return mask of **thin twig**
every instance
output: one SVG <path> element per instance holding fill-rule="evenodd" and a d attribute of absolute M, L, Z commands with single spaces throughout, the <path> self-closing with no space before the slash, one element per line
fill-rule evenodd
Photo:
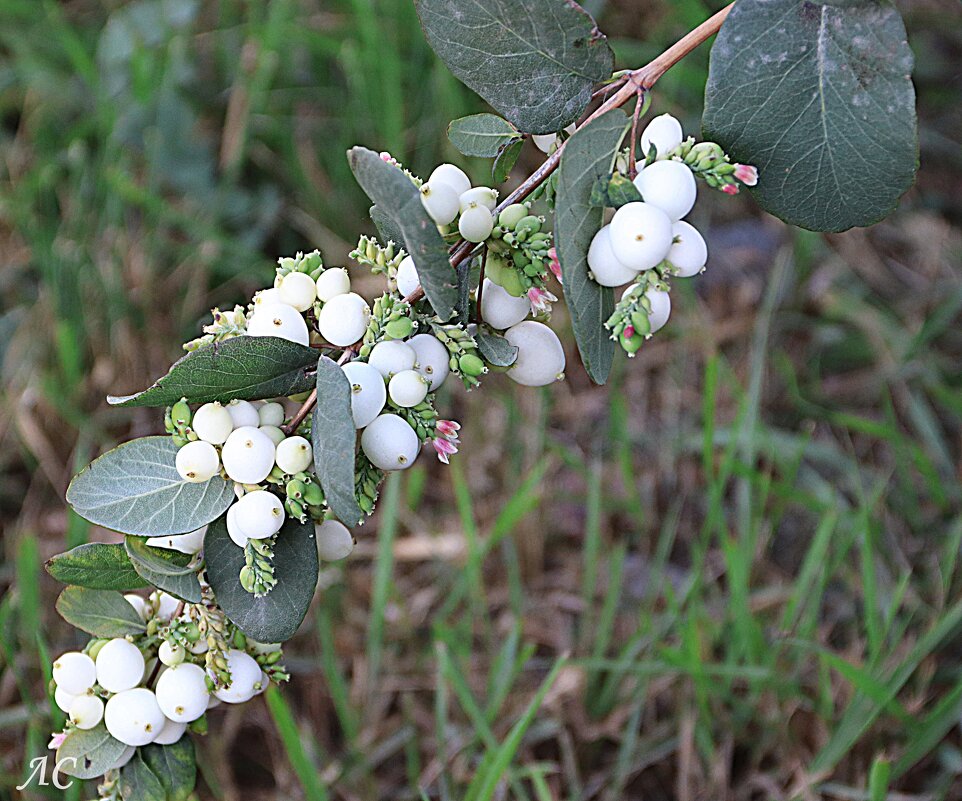
<path fill-rule="evenodd" d="M 293 435 L 313 409 L 317 401 L 317 391 L 315 387 L 294 416 L 288 424 L 281 427 L 283 432 L 288 436 Z M 337 365 L 343 365 L 353 357 L 360 343 L 357 343 L 345 349 L 338 360 Z"/>

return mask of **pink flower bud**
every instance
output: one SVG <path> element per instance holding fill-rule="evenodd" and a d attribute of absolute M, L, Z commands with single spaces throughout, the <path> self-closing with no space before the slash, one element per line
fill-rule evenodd
<path fill-rule="evenodd" d="M 556 249 L 553 247 L 548 250 L 549 262 L 549 268 L 554 276 L 555 276 L 560 283 L 562 279 L 560 262 L 558 259 Z"/>
<path fill-rule="evenodd" d="M 533 287 L 527 291 L 527 296 L 532 308 L 532 312 L 536 314 L 543 312 L 551 312 L 551 303 L 558 301 L 556 296 L 548 290 L 538 287 Z"/>
<path fill-rule="evenodd" d="M 633 338 L 636 332 L 634 326 L 629 323 L 625 328 L 623 332 L 625 338 L 629 340 Z"/>
<path fill-rule="evenodd" d="M 436 424 L 436 430 L 441 436 L 448 439 L 452 439 L 457 437 L 457 433 L 460 429 L 460 424 L 454 421 L 448 420 L 438 420 Z"/>
<path fill-rule="evenodd" d="M 382 151 L 379 155 L 382 160 L 394 166 L 400 166 L 400 164 L 390 153 L 386 151 Z"/>
<path fill-rule="evenodd" d="M 456 444 L 448 439 L 441 438 L 437 438 L 431 441 L 434 448 L 440 461 L 445 464 L 449 464 L 449 456 L 457 453 L 458 449 Z"/>
<path fill-rule="evenodd" d="M 758 179 L 758 171 L 756 167 L 751 165 L 735 164 L 734 177 L 747 186 L 756 186 Z"/>
<path fill-rule="evenodd" d="M 48 744 L 48 749 L 55 750 L 59 748 L 66 738 L 68 732 L 61 732 L 52 734 L 51 740 Z"/>
<path fill-rule="evenodd" d="M 729 195 L 735 195 L 739 193 L 739 187 L 735 184 L 727 184 L 721 187 L 721 191 Z"/>

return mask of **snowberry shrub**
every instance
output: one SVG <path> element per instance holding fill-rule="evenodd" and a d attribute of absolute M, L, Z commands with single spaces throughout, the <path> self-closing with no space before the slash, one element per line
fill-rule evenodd
<path fill-rule="evenodd" d="M 102 776 L 101 797 L 124 801 L 186 798 L 195 784 L 192 733 L 206 733 L 209 708 L 247 702 L 273 682 L 286 681 L 281 644 L 296 632 L 313 597 L 320 562 L 347 558 L 364 519 L 373 512 L 385 472 L 410 468 L 428 444 L 443 464 L 458 452 L 460 425 L 442 416 L 450 384 L 476 388 L 493 368 L 523 386 L 545 386 L 564 377 L 565 346 L 548 324 L 552 306 L 563 292 L 583 367 L 597 384 L 606 381 L 617 347 L 631 356 L 670 319 L 672 285 L 706 269 L 709 247 L 688 217 L 702 188 L 733 195 L 748 186 L 766 211 L 817 231 L 870 224 L 888 213 L 914 178 L 916 145 L 911 59 L 900 18 L 892 6 L 791 0 L 738 0 L 640 70 L 614 72 L 612 51 L 590 17 L 571 0 L 508 0 L 488 5 L 466 0 L 415 0 L 425 34 L 450 69 L 503 115 L 479 114 L 452 121 L 448 137 L 463 154 L 492 159 L 491 186 L 477 185 L 456 164 L 441 164 L 423 181 L 389 156 L 358 147 L 348 153 L 351 169 L 370 199 L 379 238 L 361 237 L 348 265 L 328 266 L 318 250 L 279 259 L 274 281 L 244 304 L 220 310 L 167 373 L 142 392 L 107 399 L 113 405 L 163 408 L 164 434 L 133 440 L 101 456 L 73 480 L 66 499 L 87 520 L 125 535 L 122 544 L 87 544 L 50 560 L 48 571 L 68 584 L 56 606 L 66 620 L 92 637 L 83 650 L 62 654 L 53 662 L 51 694 L 69 721 L 51 742 L 79 779 Z M 645 120 L 656 81 L 674 63 L 714 34 L 701 142 L 668 112 Z M 528 140 L 547 158 L 532 175 L 499 191 Z M 364 268 L 384 278 L 385 292 L 371 301 L 353 290 L 353 275 Z"/>

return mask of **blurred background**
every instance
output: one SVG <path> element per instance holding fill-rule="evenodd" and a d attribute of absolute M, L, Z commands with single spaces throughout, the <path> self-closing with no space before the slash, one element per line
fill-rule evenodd
<path fill-rule="evenodd" d="M 873 228 L 826 236 L 793 230 L 760 212 L 749 198 L 703 194 L 691 220 L 706 233 L 711 254 L 707 274 L 676 285 L 672 321 L 631 362 L 621 357 L 607 389 L 591 386 L 570 346 L 568 381 L 539 392 L 493 375 L 473 394 L 452 387 L 439 404 L 463 423 L 463 449 L 448 468 L 427 457 L 384 489 L 378 515 L 359 530 L 356 555 L 324 570 L 315 606 L 286 653 L 292 684 L 242 707 L 212 712 L 210 736 L 198 739 L 202 774 L 197 799 L 599 799 L 962 798 L 962 491 L 962 101 L 962 6 L 951 0 L 908 0 L 901 4 L 917 61 L 922 167 L 896 215 Z M 337 264 L 371 226 L 344 153 L 354 143 L 390 151 L 417 172 L 459 157 L 443 136 L 448 121 L 483 107 L 431 54 L 407 0 L 135 0 L 0 0 L 0 520 L 0 798 L 91 798 L 95 787 L 14 789 L 62 719 L 43 691 L 46 659 L 81 641 L 52 609 L 59 587 L 41 569 L 48 556 L 89 539 L 110 538 L 68 512 L 62 497 L 70 476 L 94 456 L 126 438 L 162 431 L 159 411 L 108 409 L 105 394 L 137 390 L 165 371 L 213 305 L 231 306 L 271 280 L 275 257 L 316 247 Z M 721 6 L 703 0 L 591 2 L 624 67 L 640 65 Z M 703 47 L 661 79 L 651 113 L 671 111 L 697 132 L 709 50 Z M 541 155 L 530 146 L 511 181 L 537 166 Z M 476 182 L 487 179 L 487 163 L 466 163 Z M 554 327 L 568 329 L 562 307 Z"/>

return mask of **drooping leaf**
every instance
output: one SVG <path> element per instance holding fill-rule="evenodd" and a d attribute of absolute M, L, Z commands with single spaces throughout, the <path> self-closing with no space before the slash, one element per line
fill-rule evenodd
<path fill-rule="evenodd" d="M 431 46 L 456 77 L 484 98 L 493 108 L 523 131 L 541 134 L 556 132 L 577 119 L 588 104 L 595 83 L 608 79 L 613 69 L 613 54 L 605 38 L 589 15 L 575 3 L 566 0 L 414 0 L 422 27 Z"/>
<path fill-rule="evenodd" d="M 620 173 L 615 172 L 610 176 L 604 176 L 599 179 L 592 190 L 590 201 L 591 205 L 604 208 L 605 207 L 618 208 L 630 202 L 637 202 L 643 200 L 640 192 L 631 180 Z"/>
<path fill-rule="evenodd" d="M 813 230 L 834 231 L 873 224 L 893 210 L 900 196 L 912 185 L 917 164 L 917 130 L 914 91 L 910 77 L 913 60 L 899 12 L 888 2 L 815 2 L 804 0 L 739 0 L 726 20 L 712 49 L 703 123 L 705 135 L 721 144 L 736 161 L 759 167 L 759 183 L 752 193 L 766 210 L 788 222 Z"/>
<path fill-rule="evenodd" d="M 562 271 L 564 294 L 571 318 L 574 335 L 586 370 L 593 381 L 601 385 L 606 381 L 611 367 L 615 345 L 603 325 L 614 309 L 613 291 L 599 285 L 588 276 L 587 254 L 591 241 L 603 223 L 603 209 L 591 204 L 591 195 L 597 181 L 611 173 L 614 157 L 628 129 L 628 120 L 622 111 L 615 108 L 583 126 L 566 143 L 558 170 L 555 228 L 556 248 Z"/>
<path fill-rule="evenodd" d="M 169 406 L 185 397 L 190 403 L 227 402 L 233 399 L 253 400 L 286 396 L 308 391 L 314 383 L 310 370 L 316 361 L 316 350 L 278 337 L 254 337 L 242 335 L 199 348 L 178 360 L 165 375 L 148 388 L 132 395 L 107 397 L 110 404 L 120 406 Z"/>
<path fill-rule="evenodd" d="M 490 364 L 500 367 L 508 367 L 516 361 L 518 353 L 518 348 L 510 343 L 506 338 L 487 329 L 479 327 L 475 337 L 479 349 L 482 355 Z"/>
<path fill-rule="evenodd" d="M 148 546 L 144 538 L 127 536 L 124 545 L 125 549 L 136 572 L 152 585 L 182 600 L 192 603 L 201 603 L 201 590 L 196 571 L 190 566 L 192 559 L 191 555 L 165 549 Z"/>
<path fill-rule="evenodd" d="M 97 590 L 80 587 L 67 587 L 61 593 L 56 603 L 57 612 L 70 624 L 96 637 L 113 638 L 139 634 L 145 632 L 145 624 L 135 609 L 119 592 L 106 590 Z"/>
<path fill-rule="evenodd" d="M 385 216 L 401 235 L 404 248 L 415 262 L 420 282 L 435 313 L 444 321 L 452 317 L 457 299 L 456 277 L 449 261 L 447 248 L 434 223 L 421 203 L 419 191 L 401 169 L 383 160 L 377 153 L 362 147 L 355 147 L 348 151 L 349 162 L 356 179 L 369 198 L 377 205 L 378 213 Z"/>
<path fill-rule="evenodd" d="M 350 383 L 339 365 L 327 357 L 320 357 L 317 368 L 317 400 L 312 423 L 312 444 L 315 469 L 329 507 L 336 517 L 349 527 L 355 526 L 363 515 L 355 495 L 355 449 L 357 434 L 352 412 Z"/>
<path fill-rule="evenodd" d="M 222 517 L 209 526 L 205 539 L 205 552 L 208 579 L 218 603 L 228 617 L 247 635 L 261 642 L 282 642 L 293 636 L 305 616 L 314 593 L 318 575 L 318 557 L 313 523 L 300 524 L 296 519 L 288 519 L 278 534 L 274 548 L 273 562 L 277 583 L 267 595 L 256 598 L 242 587 L 239 580 L 240 569 L 245 565 L 244 550 L 233 543 L 227 532 L 226 518 Z"/>
<path fill-rule="evenodd" d="M 163 746 L 152 744 L 142 748 L 141 753 L 144 762 L 160 780 L 166 793 L 167 801 L 185 801 L 194 792 L 197 772 L 194 744 L 190 737 L 184 736 L 177 743 Z"/>
<path fill-rule="evenodd" d="M 93 779 L 101 776 L 116 763 L 126 748 L 125 744 L 111 736 L 102 722 L 90 729 L 73 729 L 66 737 L 57 751 L 57 762 L 62 772 L 79 779 Z"/>
<path fill-rule="evenodd" d="M 500 184 L 506 181 L 520 154 L 523 148 L 523 140 L 514 140 L 501 148 L 498 153 L 492 165 L 492 179 L 494 184 Z"/>
<path fill-rule="evenodd" d="M 167 794 L 163 783 L 158 775 L 145 762 L 142 754 L 139 750 L 126 765 L 120 770 L 120 790 L 123 798 L 140 801 L 167 801 Z"/>
<path fill-rule="evenodd" d="M 123 544 L 89 543 L 74 548 L 67 552 L 56 555 L 46 562 L 45 567 L 49 574 L 62 583 L 94 589 L 127 591 L 147 586 L 147 582 L 134 570 Z"/>
<path fill-rule="evenodd" d="M 369 214 L 377 229 L 380 238 L 383 244 L 390 242 L 395 242 L 398 246 L 403 247 L 404 243 L 404 238 L 400 230 L 392 219 L 391 219 L 376 205 L 372 205 L 369 210 Z"/>
<path fill-rule="evenodd" d="M 67 500 L 76 512 L 90 522 L 121 532 L 138 536 L 163 536 L 194 531 L 222 514 L 235 498 L 231 485 L 218 475 L 203 483 L 189 483 L 180 478 L 175 466 L 177 447 L 169 437 L 155 436 L 132 440 L 102 455 L 73 479 L 67 491 Z"/>
<path fill-rule="evenodd" d="M 521 135 L 515 126 L 501 117 L 492 114 L 480 113 L 456 119 L 449 124 L 448 137 L 457 149 L 464 155 L 486 158 L 492 158 L 498 155 L 504 147 L 521 139 Z"/>

